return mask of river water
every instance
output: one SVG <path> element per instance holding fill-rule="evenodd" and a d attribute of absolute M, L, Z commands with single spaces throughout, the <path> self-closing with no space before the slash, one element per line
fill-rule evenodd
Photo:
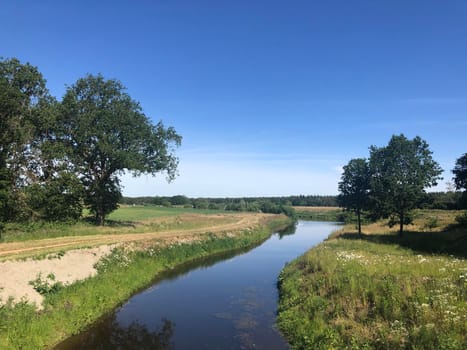
<path fill-rule="evenodd" d="M 261 245 L 246 252 L 231 252 L 184 265 L 164 275 L 150 287 L 129 299 L 125 304 L 97 322 L 84 332 L 68 339 L 56 347 L 56 349 L 207 349 L 288 349 L 288 345 L 275 328 L 275 321 L 278 301 L 277 278 L 284 265 L 324 239 L 339 226 L 335 223 L 299 221 L 294 229 L 273 235 Z"/>

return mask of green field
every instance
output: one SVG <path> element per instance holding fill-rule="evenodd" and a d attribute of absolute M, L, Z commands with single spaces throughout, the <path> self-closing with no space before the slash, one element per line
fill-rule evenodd
<path fill-rule="evenodd" d="M 424 232 L 416 230 L 405 233 L 402 239 L 379 223 L 367 227 L 366 233 L 361 240 L 350 225 L 291 263 L 283 270 L 279 278 L 280 300 L 278 322 L 279 327 L 295 349 L 467 349 L 467 230 L 453 225 L 455 213 L 436 211 L 419 211 L 414 229 L 425 227 Z M 427 226 L 436 216 L 440 225 L 434 229 Z"/>
<path fill-rule="evenodd" d="M 120 208 L 113 212 L 108 216 L 108 220 L 117 221 L 141 221 L 161 217 L 170 216 L 174 216 L 182 214 L 209 214 L 226 213 L 226 211 L 217 210 L 199 209 L 190 208 L 172 207 L 144 206 L 121 206 Z"/>
<path fill-rule="evenodd" d="M 155 232 L 159 230 L 170 229 L 185 229 L 192 225 L 192 219 L 185 223 L 175 220 L 174 217 L 190 214 L 233 214 L 232 212 L 228 212 L 216 210 L 207 210 L 188 208 L 169 208 L 153 206 L 123 206 L 110 214 L 105 226 L 100 227 L 85 218 L 77 222 L 70 223 L 52 222 L 8 223 L 1 237 L 0 242 L 7 242 L 22 241 L 69 236 L 77 236 L 101 234 L 117 234 L 134 233 Z M 167 220 L 161 220 L 167 217 Z"/>

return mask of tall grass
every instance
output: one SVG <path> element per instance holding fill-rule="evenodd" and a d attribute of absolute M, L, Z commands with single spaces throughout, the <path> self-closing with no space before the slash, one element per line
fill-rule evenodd
<path fill-rule="evenodd" d="M 278 325 L 294 349 L 466 349 L 467 345 L 467 234 L 465 230 L 450 226 L 448 219 L 444 226 L 437 228 L 438 232 L 406 232 L 401 240 L 392 232 L 385 233 L 375 232 L 358 239 L 355 232 L 341 232 L 309 251 L 284 269 L 279 278 L 280 299 Z M 416 228 L 420 228 L 432 212 L 419 216 Z"/>
<path fill-rule="evenodd" d="M 14 305 L 8 303 L 0 307 L 0 349 L 38 349 L 47 348 L 52 346 L 69 335 L 75 334 L 94 321 L 120 304 L 141 288 L 150 284 L 157 276 L 165 271 L 183 263 L 233 249 L 246 248 L 264 240 L 275 230 L 290 224 L 290 220 L 282 217 L 269 221 L 263 226 L 241 232 L 235 237 L 225 235 L 221 236 L 207 235 L 200 241 L 189 244 L 176 244 L 163 248 L 157 246 L 147 247 L 143 250 L 135 251 L 130 251 L 119 249 L 115 250 L 112 255 L 100 261 L 96 266 L 99 272 L 97 276 L 80 281 L 59 290 L 55 293 L 47 294 L 41 311 L 36 311 L 35 307 L 25 302 Z"/>

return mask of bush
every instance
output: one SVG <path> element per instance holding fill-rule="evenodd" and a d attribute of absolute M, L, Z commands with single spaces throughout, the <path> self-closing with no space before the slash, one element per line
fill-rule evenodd
<path fill-rule="evenodd" d="M 64 287 L 62 283 L 60 282 L 55 282 L 55 275 L 51 272 L 43 281 L 41 273 L 39 273 L 35 280 L 30 281 L 29 284 L 33 286 L 33 287 L 39 294 L 44 295 L 52 294 L 56 293 Z"/>
<path fill-rule="evenodd" d="M 436 217 L 429 217 L 424 225 L 424 228 L 430 230 L 435 228 L 439 226 L 439 221 L 438 217 L 434 216 Z"/>
<path fill-rule="evenodd" d="M 467 211 L 466 211 L 461 215 L 456 216 L 456 220 L 460 226 L 461 225 L 463 227 L 467 227 Z"/>

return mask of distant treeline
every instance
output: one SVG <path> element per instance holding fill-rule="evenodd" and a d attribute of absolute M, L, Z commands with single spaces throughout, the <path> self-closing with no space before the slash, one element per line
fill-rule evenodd
<path fill-rule="evenodd" d="M 212 209 L 217 210 L 240 211 L 262 212 L 269 213 L 284 213 L 290 216 L 294 215 L 292 206 L 337 206 L 337 196 L 318 196 L 314 195 L 310 196 L 301 195 L 297 196 L 279 197 L 253 197 L 231 198 L 191 198 L 181 195 L 166 197 L 123 197 L 120 204 L 133 205 L 156 205 L 169 207 L 176 206 L 190 207 L 200 209 Z"/>
<path fill-rule="evenodd" d="M 338 207 L 337 196 L 304 195 L 277 197 L 252 197 L 230 198 L 192 198 L 182 195 L 176 195 L 174 196 L 155 196 L 133 197 L 122 197 L 120 203 L 126 205 L 155 205 L 168 207 L 173 206 L 179 206 L 203 209 L 242 211 L 257 211 L 270 212 L 279 211 L 278 207 L 282 206 L 285 207 L 289 206 Z M 434 192 L 426 193 L 423 199 L 419 204 L 419 208 L 428 209 L 437 209 L 454 210 L 467 208 L 467 202 L 461 192 L 449 191 L 451 192 Z"/>
<path fill-rule="evenodd" d="M 431 209 L 452 210 L 456 210 L 467 209 L 467 197 L 465 193 L 456 191 L 457 192 L 452 191 L 448 192 L 436 192 L 426 193 L 425 197 L 419 207 L 423 209 Z"/>

